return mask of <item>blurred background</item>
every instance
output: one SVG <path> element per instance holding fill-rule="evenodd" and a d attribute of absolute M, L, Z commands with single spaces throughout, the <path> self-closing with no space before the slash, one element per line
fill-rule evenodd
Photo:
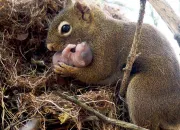
<path fill-rule="evenodd" d="M 144 23 L 148 23 L 159 29 L 166 37 L 168 39 L 175 50 L 175 51 L 179 56 L 180 50 L 180 49 L 178 45 L 176 40 L 174 40 L 174 36 L 173 35 L 165 23 L 153 8 L 149 3 L 147 0 L 146 6 L 146 10 L 144 19 Z M 102 0 L 102 2 L 106 2 L 112 6 L 113 7 L 118 9 L 119 7 L 119 13 L 123 14 L 126 17 L 130 20 L 136 22 L 137 22 L 140 5 L 140 1 L 138 0 Z M 180 0 L 166 0 L 167 2 L 172 8 L 179 17 L 180 17 Z"/>

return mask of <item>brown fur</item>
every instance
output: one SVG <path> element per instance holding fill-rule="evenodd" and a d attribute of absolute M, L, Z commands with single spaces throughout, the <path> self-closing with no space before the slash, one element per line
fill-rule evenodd
<path fill-rule="evenodd" d="M 122 68 L 126 62 L 126 59 L 130 50 L 133 40 L 136 24 L 131 22 L 116 20 L 106 15 L 98 8 L 94 6 L 83 4 L 77 2 L 74 4 L 70 4 L 55 18 L 50 27 L 47 39 L 47 45 L 50 50 L 63 50 L 66 45 L 70 43 L 77 43 L 78 40 L 87 42 L 91 47 L 93 54 L 93 61 L 89 66 L 82 68 L 77 68 L 63 64 L 55 68 L 55 72 L 65 75 L 71 76 L 87 83 L 98 84 L 113 84 L 120 78 L 122 78 L 123 74 Z M 164 36 L 158 31 L 149 25 L 143 23 L 142 30 L 141 41 L 139 47 L 139 51 L 141 54 L 135 62 L 134 65 L 135 70 L 131 76 L 126 94 L 126 98 L 131 119 L 133 123 L 153 130 L 165 129 L 172 130 L 180 130 L 180 67 L 176 56 L 172 48 Z M 71 35 L 67 37 L 61 37 L 58 33 L 57 29 L 60 22 L 65 20 L 69 22 L 72 27 Z"/>

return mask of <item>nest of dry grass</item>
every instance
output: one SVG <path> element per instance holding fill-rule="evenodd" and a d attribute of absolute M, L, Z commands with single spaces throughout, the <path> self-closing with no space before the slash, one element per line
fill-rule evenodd
<path fill-rule="evenodd" d="M 66 81 L 66 85 L 62 85 L 62 79 L 53 73 L 51 69 L 51 61 L 52 53 L 47 51 L 45 44 L 48 27 L 55 15 L 63 8 L 64 0 L 41 0 L 17 1 L 0 0 L 0 95 L 1 103 L 0 112 L 1 116 L 0 123 L 1 129 L 9 129 L 16 130 L 22 128 L 22 130 L 30 129 L 34 128 L 63 130 L 72 129 L 79 129 L 108 130 L 117 129 L 113 126 L 102 122 L 96 117 L 72 103 L 60 98 L 55 92 L 57 91 L 69 93 L 75 96 L 80 100 L 107 116 L 117 118 L 116 113 L 116 107 L 113 101 L 113 94 L 110 87 L 91 87 L 86 85 L 82 86 L 79 86 L 71 80 L 67 79 Z"/>

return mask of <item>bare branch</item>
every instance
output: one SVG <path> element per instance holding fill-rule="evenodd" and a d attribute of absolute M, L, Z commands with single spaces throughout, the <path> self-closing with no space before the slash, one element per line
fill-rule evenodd
<path fill-rule="evenodd" d="M 137 54 L 137 49 L 139 48 L 137 48 L 140 41 L 141 31 L 141 29 L 142 25 L 145 12 L 145 8 L 146 0 L 140 0 L 140 8 L 138 21 L 136 27 L 136 29 L 134 37 L 132 46 L 129 54 L 127 58 L 127 62 L 126 66 L 124 70 L 124 75 L 121 83 L 120 90 L 120 94 L 123 98 L 124 97 L 127 89 L 129 77 L 130 77 L 130 73 L 132 69 L 133 64 L 136 59 L 138 55 Z"/>
<path fill-rule="evenodd" d="M 92 108 L 81 102 L 75 98 L 69 96 L 58 91 L 56 93 L 62 98 L 63 98 L 79 106 L 88 111 L 99 118 L 100 119 L 108 123 L 119 126 L 126 128 L 128 128 L 134 130 L 148 130 L 146 129 L 133 124 L 126 122 L 110 118 L 105 116 Z"/>
<path fill-rule="evenodd" d="M 153 7 L 154 7 L 157 12 L 166 23 L 169 28 L 173 34 L 175 34 L 179 32 L 178 29 L 178 25 L 180 24 L 180 20 L 178 16 L 175 13 L 168 3 L 164 0 L 148 0 Z"/>
<path fill-rule="evenodd" d="M 168 27 L 174 35 L 175 38 L 178 42 L 180 46 L 180 19 L 175 13 L 173 9 L 168 4 L 165 0 L 149 0 L 150 4 L 154 7 L 157 12 L 161 17 L 167 25 Z"/>

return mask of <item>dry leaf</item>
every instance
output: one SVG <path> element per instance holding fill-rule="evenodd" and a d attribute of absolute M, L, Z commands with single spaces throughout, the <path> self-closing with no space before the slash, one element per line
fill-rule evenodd
<path fill-rule="evenodd" d="M 62 113 L 61 113 L 58 118 L 60 120 L 60 124 L 62 124 L 66 122 L 70 117 L 68 113 L 66 112 Z"/>

